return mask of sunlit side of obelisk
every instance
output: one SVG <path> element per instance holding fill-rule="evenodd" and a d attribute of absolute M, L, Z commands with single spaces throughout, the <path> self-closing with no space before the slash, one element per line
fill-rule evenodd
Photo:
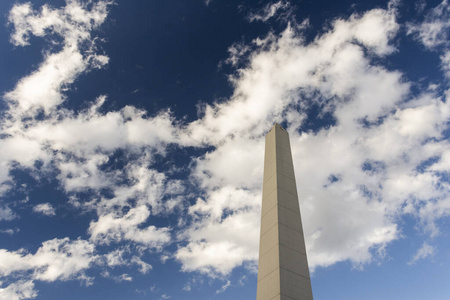
<path fill-rule="evenodd" d="M 276 300 L 281 299 L 285 300 L 292 299 L 313 300 L 301 219 L 292 158 L 288 133 L 278 124 L 275 124 L 266 136 L 265 147 L 264 173 L 260 239 L 257 296 L 257 300 Z"/>

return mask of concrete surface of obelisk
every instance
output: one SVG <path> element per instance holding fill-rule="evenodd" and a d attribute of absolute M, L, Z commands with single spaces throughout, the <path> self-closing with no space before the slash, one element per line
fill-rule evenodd
<path fill-rule="evenodd" d="M 300 212 L 295 177 L 288 133 L 279 124 L 275 124 L 266 136 L 265 145 L 263 192 L 261 219 L 258 277 L 257 290 L 257 300 L 276 300 L 281 299 L 286 300 L 293 299 L 313 300 Z"/>

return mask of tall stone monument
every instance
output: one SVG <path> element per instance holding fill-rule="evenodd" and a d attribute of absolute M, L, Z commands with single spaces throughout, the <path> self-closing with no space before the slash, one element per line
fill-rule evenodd
<path fill-rule="evenodd" d="M 302 226 L 291 151 L 288 133 L 278 124 L 275 124 L 266 136 L 265 147 L 264 173 L 260 239 L 257 296 L 257 300 L 313 300 Z"/>

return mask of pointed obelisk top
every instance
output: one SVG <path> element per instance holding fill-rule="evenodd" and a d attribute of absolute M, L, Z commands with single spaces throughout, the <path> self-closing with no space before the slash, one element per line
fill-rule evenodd
<path fill-rule="evenodd" d="M 273 124 L 272 128 L 277 127 L 282 128 L 280 129 L 286 130 L 278 123 L 274 123 L 274 126 Z"/>
<path fill-rule="evenodd" d="M 282 127 L 279 123 L 274 123 L 274 124 L 269 131 L 268 134 L 275 128 L 278 128 L 287 133 L 286 129 Z"/>

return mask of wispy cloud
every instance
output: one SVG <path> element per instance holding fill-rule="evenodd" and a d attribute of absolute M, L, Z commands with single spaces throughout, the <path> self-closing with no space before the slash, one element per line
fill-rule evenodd
<path fill-rule="evenodd" d="M 432 246 L 425 242 L 424 242 L 422 246 L 412 258 L 408 263 L 410 265 L 415 264 L 418 260 L 425 259 L 434 255 L 436 251 L 436 249 Z"/>
<path fill-rule="evenodd" d="M 225 292 L 231 285 L 231 283 L 228 279 L 227 281 L 220 289 L 216 291 L 216 294 L 219 294 Z"/>
<path fill-rule="evenodd" d="M 291 15 L 291 6 L 290 2 L 281 0 L 274 3 L 268 3 L 261 9 L 257 12 L 253 12 L 248 15 L 248 18 L 250 22 L 256 21 L 260 21 L 265 22 L 274 17 L 286 19 Z"/>
<path fill-rule="evenodd" d="M 447 78 L 450 78 L 450 51 L 448 50 L 450 43 L 448 32 L 450 28 L 450 6 L 447 0 L 443 0 L 440 4 L 428 11 L 425 16 L 425 20 L 422 22 L 408 24 L 408 33 L 414 35 L 427 49 L 437 51 L 442 53 L 441 56 L 442 68 L 445 73 Z"/>

